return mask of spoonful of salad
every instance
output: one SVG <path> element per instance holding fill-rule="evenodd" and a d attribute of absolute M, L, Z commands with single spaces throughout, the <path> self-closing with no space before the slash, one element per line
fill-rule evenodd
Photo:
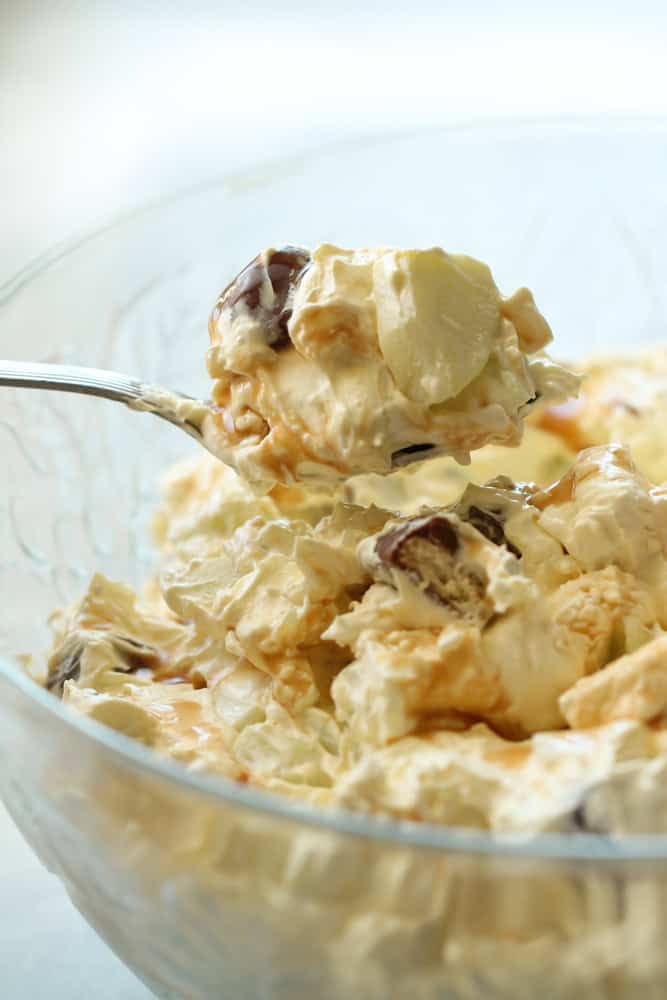
<path fill-rule="evenodd" d="M 295 482 L 344 479 L 357 473 L 387 473 L 399 466 L 440 453 L 467 464 L 471 451 L 490 443 L 518 445 L 525 416 L 536 401 L 559 402 L 577 393 L 579 379 L 542 353 L 553 336 L 527 288 L 502 298 L 487 265 L 469 257 L 449 254 L 439 248 L 423 250 L 370 249 L 346 250 L 325 243 L 312 251 L 292 246 L 263 250 L 220 294 L 209 319 L 208 371 L 213 380 L 212 400 L 205 402 L 113 372 L 74 367 L 0 361 L 0 384 L 86 393 L 120 401 L 134 409 L 151 412 L 180 427 L 250 482 Z"/>

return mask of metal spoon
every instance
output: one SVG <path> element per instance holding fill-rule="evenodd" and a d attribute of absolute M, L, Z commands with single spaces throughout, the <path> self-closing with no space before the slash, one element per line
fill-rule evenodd
<path fill-rule="evenodd" d="M 112 371 L 77 366 L 0 360 L 0 386 L 52 390 L 97 396 L 123 403 L 132 409 L 152 413 L 178 427 L 208 449 L 202 431 L 202 420 L 213 409 L 213 405 L 161 387 L 148 384 L 130 376 Z"/>

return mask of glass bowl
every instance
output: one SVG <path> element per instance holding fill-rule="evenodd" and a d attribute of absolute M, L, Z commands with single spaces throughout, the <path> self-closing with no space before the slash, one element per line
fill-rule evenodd
<path fill-rule="evenodd" d="M 113 732 L 71 714 L 21 672 L 28 656 L 38 664 L 48 644 L 48 613 L 78 597 L 94 570 L 137 585 L 151 566 L 148 524 L 162 469 L 197 446 L 156 419 L 91 399 L 4 390 L 0 395 L 3 482 L 0 494 L 0 576 L 4 606 L 0 628 L 0 790 L 11 814 L 44 863 L 61 877 L 78 909 L 157 996 L 199 998 L 426 998 L 657 997 L 667 996 L 667 837 L 616 840 L 584 835 L 519 839 L 315 811 L 210 776 L 191 774 Z M 123 370 L 195 394 L 207 392 L 203 363 L 208 309 L 227 280 L 265 244 L 333 242 L 349 245 L 441 245 L 488 260 L 502 289 L 528 284 L 557 333 L 557 353 L 566 356 L 633 347 L 664 335 L 667 226 L 667 122 L 584 119 L 457 128 L 344 144 L 226 178 L 132 213 L 33 264 L 0 291 L 0 356 L 74 362 Z"/>

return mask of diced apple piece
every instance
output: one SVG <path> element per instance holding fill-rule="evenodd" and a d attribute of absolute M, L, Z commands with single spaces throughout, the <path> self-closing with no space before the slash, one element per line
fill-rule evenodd
<path fill-rule="evenodd" d="M 427 251 L 387 251 L 375 262 L 373 272 L 379 346 L 400 390 L 409 398 L 422 404 L 433 405 L 454 397 L 480 373 L 489 357 L 500 324 L 500 297 L 488 266 L 467 256 L 451 255 L 435 248 Z"/>

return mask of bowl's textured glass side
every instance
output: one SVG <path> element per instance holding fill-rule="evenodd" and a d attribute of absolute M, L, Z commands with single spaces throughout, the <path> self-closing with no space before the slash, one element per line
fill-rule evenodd
<path fill-rule="evenodd" d="M 667 928 L 667 875 L 662 867 L 576 866 L 454 856 L 318 831 L 230 805 L 130 765 L 118 754 L 70 727 L 8 681 L 0 685 L 0 791 L 21 828 L 47 865 L 60 874 L 77 905 L 124 960 L 162 996 L 255 998 L 340 997 L 626 997 L 667 995 L 666 956 L 661 942 Z M 664 127 L 582 125 L 457 130 L 349 147 L 217 186 L 126 219 L 0 294 L 0 355 L 113 367 L 196 394 L 207 392 L 203 366 L 208 308 L 225 282 L 264 245 L 332 240 L 345 244 L 443 245 L 489 260 L 504 291 L 528 283 L 552 323 L 561 355 L 623 349 L 665 335 L 665 288 L 659 277 L 667 246 L 666 132 Z M 197 446 L 162 422 L 98 400 L 0 391 L 0 445 L 4 473 L 0 498 L 0 657 L 31 655 L 37 668 L 48 639 L 48 613 L 77 597 L 94 571 L 138 584 L 150 566 L 149 522 L 161 470 Z"/>
<path fill-rule="evenodd" d="M 493 997 L 510 999 L 663 997 L 667 988 L 667 957 L 661 942 L 667 930 L 667 870 L 648 867 L 480 858 L 384 843 L 311 828 L 217 800 L 126 763 L 116 752 L 93 744 L 88 735 L 65 726 L 43 706 L 8 682 L 0 683 L 1 791 L 12 815 L 45 864 L 62 878 L 75 904 L 115 951 L 161 997 L 297 1000 L 318 996 L 325 1000 L 415 998 Z"/>

